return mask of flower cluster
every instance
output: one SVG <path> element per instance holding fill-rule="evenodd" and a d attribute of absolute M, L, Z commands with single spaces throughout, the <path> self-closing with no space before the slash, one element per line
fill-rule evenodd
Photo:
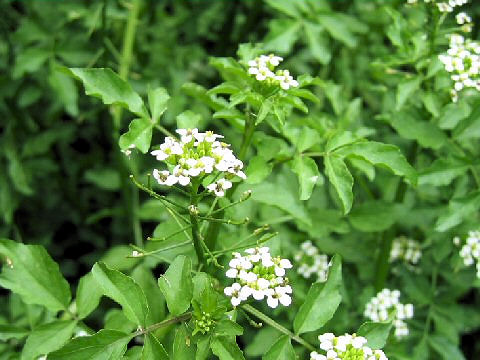
<path fill-rule="evenodd" d="M 295 254 L 294 259 L 299 265 L 297 272 L 305 278 L 310 278 L 315 273 L 318 282 L 325 282 L 327 278 L 329 267 L 330 266 L 327 255 L 319 253 L 317 247 L 313 245 L 311 241 L 305 241 L 300 246 L 301 250 Z"/>
<path fill-rule="evenodd" d="M 326 352 L 326 355 L 322 355 L 314 351 L 310 355 L 310 360 L 364 360 L 362 359 L 371 360 L 388 360 L 388 359 L 382 350 L 373 350 L 367 346 L 367 339 L 363 337 L 359 336 L 347 334 L 337 337 L 332 333 L 326 333 L 319 336 L 318 338 L 320 342 L 320 348 Z"/>
<path fill-rule="evenodd" d="M 217 140 L 224 137 L 209 131 L 202 133 L 196 129 L 179 129 L 175 131 L 180 135 L 180 142 L 171 137 L 166 137 L 164 143 L 160 145 L 160 148 L 151 152 L 158 160 L 165 162 L 169 170 L 162 170 L 154 169 L 153 175 L 159 184 L 163 185 L 172 186 L 178 184 L 185 186 L 191 183 L 192 178 L 201 178 L 202 176 L 216 172 L 218 180 L 207 186 L 208 191 L 215 193 L 216 196 L 223 197 L 226 190 L 232 187 L 231 179 L 236 176 L 246 180 L 246 176 L 243 171 L 243 162 L 235 157 L 228 144 Z"/>
<path fill-rule="evenodd" d="M 461 6 L 469 2 L 467 1 L 469 0 L 452 0 L 437 2 L 434 0 L 423 0 L 425 4 L 426 3 L 436 3 L 437 8 L 440 12 L 449 13 L 453 11 L 455 7 Z M 408 4 L 417 4 L 419 0 L 407 0 Z"/>
<path fill-rule="evenodd" d="M 402 236 L 397 238 L 393 241 L 391 250 L 390 255 L 390 263 L 400 259 L 406 262 L 414 265 L 418 263 L 422 255 L 421 245 L 416 241 Z"/>
<path fill-rule="evenodd" d="M 268 306 L 275 309 L 279 303 L 288 307 L 291 303 L 291 297 L 292 289 L 287 278 L 285 276 L 285 269 L 293 268 L 291 262 L 287 259 L 282 259 L 279 257 L 272 257 L 268 247 L 262 247 L 260 248 L 251 248 L 245 250 L 245 257 L 238 253 L 233 253 L 234 258 L 229 263 L 230 269 L 226 272 L 226 276 L 237 281 L 230 286 L 224 289 L 224 293 L 231 298 L 231 302 L 233 306 L 238 306 L 242 301 L 246 301 L 251 296 L 256 300 L 263 300 L 266 296 Z"/>
<path fill-rule="evenodd" d="M 407 336 L 409 332 L 408 327 L 404 320 L 413 318 L 414 308 L 412 304 L 403 304 L 399 302 L 400 296 L 400 291 L 396 290 L 384 289 L 370 300 L 367 304 L 364 312 L 364 316 L 375 322 L 387 321 L 389 314 L 389 310 L 396 309 L 396 316 L 393 323 L 395 330 L 395 336 L 399 338 Z"/>
<path fill-rule="evenodd" d="M 255 78 L 259 81 L 265 82 L 270 85 L 279 86 L 283 89 L 287 90 L 291 87 L 298 87 L 298 82 L 290 74 L 288 70 L 278 70 L 274 72 L 275 68 L 279 65 L 283 58 L 272 54 L 268 55 L 262 55 L 248 62 L 249 70 L 248 68 L 248 73 L 255 76 Z"/>
<path fill-rule="evenodd" d="M 452 89 L 452 98 L 455 103 L 458 99 L 458 92 L 465 88 L 474 88 L 480 91 L 480 43 L 467 39 L 462 36 L 457 34 L 450 35 L 450 44 L 447 53 L 439 55 L 440 61 L 444 64 L 445 70 L 451 74 L 451 78 L 454 82 L 454 89 Z"/>
<path fill-rule="evenodd" d="M 455 7 L 461 6 L 467 3 L 469 1 L 467 0 L 450 0 L 447 2 L 439 2 L 436 4 L 440 12 L 451 12 L 453 11 Z"/>
<path fill-rule="evenodd" d="M 473 28 L 473 25 L 472 20 L 470 16 L 464 12 L 461 12 L 456 15 L 456 20 L 458 25 L 461 25 L 461 30 L 464 32 L 471 32 Z"/>
<path fill-rule="evenodd" d="M 480 231 L 470 231 L 465 242 L 461 248 L 459 253 L 463 260 L 465 266 L 471 266 L 476 262 L 477 277 L 480 278 Z M 454 242 L 457 246 L 461 245 L 461 241 L 459 237 L 455 237 Z"/>

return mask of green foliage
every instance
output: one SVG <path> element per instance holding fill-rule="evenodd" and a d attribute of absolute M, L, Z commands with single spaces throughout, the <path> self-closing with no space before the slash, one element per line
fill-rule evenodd
<path fill-rule="evenodd" d="M 326 322 L 332 318 L 342 299 L 340 292 L 340 288 L 342 283 L 341 265 L 341 261 L 338 255 L 333 258 L 331 267 L 326 284 L 318 283 L 314 283 L 310 288 L 306 297 L 305 301 L 300 308 L 293 323 L 295 333 L 299 334 L 317 330 L 323 326 Z"/>
<path fill-rule="evenodd" d="M 480 94 L 473 88 L 460 91 L 457 103 L 449 96 L 453 83 L 438 56 L 448 50 L 448 34 L 460 31 L 454 15 L 463 10 L 479 23 L 480 6 L 474 1 L 443 15 L 433 2 L 381 1 L 274 0 L 189 2 L 177 1 L 114 0 L 101 2 L 10 2 L 0 5 L 2 20 L 0 46 L 0 146 L 0 316 L 0 359 L 7 359 L 144 359 L 307 359 L 312 350 L 320 351 L 317 336 L 328 332 L 364 335 L 372 348 L 382 348 L 390 359 L 478 359 L 480 319 L 478 292 L 480 282 L 473 266 L 466 266 L 459 251 L 470 231 L 479 230 L 480 188 Z M 243 163 L 246 180 L 235 177 L 225 196 L 213 199 L 205 188 L 213 179 L 205 176 L 198 188 L 160 186 L 151 174 L 165 168 L 149 154 L 167 137 L 178 137 L 177 128 L 213 130 Z M 272 309 L 256 301 L 234 307 L 223 290 L 232 283 L 225 275 L 233 252 L 267 245 L 273 254 L 293 261 L 287 272 L 293 304 Z M 414 318 L 408 321 L 409 336 L 395 338 L 395 321 L 371 322 L 364 316 L 365 304 L 382 288 L 399 289 L 402 302 L 415 304 Z M 278 68 L 289 70 L 299 87 L 271 87 L 248 72 L 250 59 L 271 53 L 284 57 Z M 300 272 L 299 245 L 308 240 L 331 260 L 326 283 Z M 395 239 L 403 236 L 418 241 L 423 255 L 416 264 L 389 258 Z M 477 25 L 471 33 L 462 33 L 465 38 L 478 38 Z M 458 235 L 460 246 L 451 241 Z"/>
<path fill-rule="evenodd" d="M 0 285 L 20 295 L 25 303 L 42 305 L 52 311 L 67 310 L 71 297 L 70 289 L 69 285 L 60 272 L 57 263 L 53 261 L 46 251 L 42 246 L 34 245 L 26 245 L 5 239 L 0 239 L 0 253 L 8 259 L 10 265 L 4 266 L 0 278 Z"/>

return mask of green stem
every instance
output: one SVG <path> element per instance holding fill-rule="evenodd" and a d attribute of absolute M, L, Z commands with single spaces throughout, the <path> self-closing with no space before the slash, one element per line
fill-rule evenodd
<path fill-rule="evenodd" d="M 161 132 L 166 136 L 176 139 L 177 137 L 169 131 L 164 127 L 159 124 L 155 124 L 154 127 Z"/>
<path fill-rule="evenodd" d="M 254 133 L 256 127 L 255 124 L 255 119 L 250 116 L 250 112 L 248 107 L 246 113 L 247 117 L 246 119 L 242 143 L 239 154 L 239 159 L 243 161 L 245 158 L 246 154 L 251 142 L 252 137 Z"/>
<path fill-rule="evenodd" d="M 430 330 L 432 319 L 432 311 L 434 304 L 435 295 L 437 283 L 437 279 L 438 271 L 437 266 L 436 264 L 433 268 L 432 272 L 431 291 L 432 300 L 429 306 L 428 311 L 428 312 L 425 324 L 426 324 L 424 329 L 423 338 L 426 338 L 428 335 Z"/>
<path fill-rule="evenodd" d="M 119 66 L 119 76 L 126 81 L 128 75 L 132 58 L 135 35 L 138 22 L 138 18 L 142 0 L 133 0 L 129 13 L 125 30 L 122 51 Z M 126 182 L 124 182 L 124 186 L 123 193 L 132 224 L 134 238 L 136 246 L 143 246 L 143 239 L 140 221 L 138 216 L 139 200 L 139 196 L 138 189 L 134 188 L 133 191 L 130 191 Z M 122 113 L 122 108 L 117 106 L 113 110 L 113 140 L 116 144 L 120 136 L 121 121 Z M 119 160 L 122 176 L 128 174 L 129 170 L 129 165 L 127 161 L 119 151 Z"/>
<path fill-rule="evenodd" d="M 202 247 L 200 235 L 199 230 L 199 225 L 197 220 L 197 216 L 190 210 L 190 222 L 192 226 L 192 230 L 191 230 L 193 242 L 195 250 L 199 263 L 207 266 L 205 259 L 204 254 Z M 194 181 L 192 184 L 190 202 L 191 206 L 198 206 L 198 195 L 197 197 L 198 189 L 200 184 Z"/>
<path fill-rule="evenodd" d="M 189 312 L 173 318 L 151 325 L 145 329 L 140 330 L 136 331 L 133 335 L 134 337 L 146 334 L 148 333 L 159 329 L 165 327 L 181 322 L 187 321 L 188 320 L 192 317 L 192 313 L 190 312 Z"/>
<path fill-rule="evenodd" d="M 315 347 L 310 344 L 306 341 L 297 335 L 293 334 L 291 331 L 279 324 L 275 321 L 266 315 L 256 309 L 250 305 L 246 304 L 242 305 L 242 309 L 248 312 L 264 322 L 265 323 L 273 327 L 282 333 L 288 336 L 293 340 L 300 344 L 306 348 L 310 351 L 316 351 Z"/>
<path fill-rule="evenodd" d="M 147 193 L 154 198 L 163 201 L 161 202 L 166 202 L 175 206 L 181 209 L 186 210 L 186 208 L 182 205 L 177 203 L 162 195 L 157 194 L 157 193 L 139 182 L 133 175 L 129 175 L 132 181 L 138 188 Z"/>
<path fill-rule="evenodd" d="M 226 224 L 235 225 L 241 225 L 246 224 L 249 220 L 250 219 L 246 218 L 245 219 L 240 221 L 236 221 L 229 219 L 222 219 L 210 217 L 196 216 L 197 218 L 201 220 L 205 220 L 211 222 L 218 222 Z"/>
<path fill-rule="evenodd" d="M 149 252 L 145 252 L 142 248 L 132 245 L 131 246 L 140 253 L 136 256 L 129 255 L 131 256 L 127 256 L 127 258 L 136 258 L 148 256 L 156 254 L 162 252 L 191 244 L 192 243 L 191 239 L 181 243 L 174 244 L 171 246 L 155 250 Z"/>
<path fill-rule="evenodd" d="M 164 237 L 160 238 L 152 237 L 148 237 L 147 240 L 151 241 L 155 241 L 155 242 L 168 240 L 170 238 L 191 228 L 191 225 L 188 225 Z"/>

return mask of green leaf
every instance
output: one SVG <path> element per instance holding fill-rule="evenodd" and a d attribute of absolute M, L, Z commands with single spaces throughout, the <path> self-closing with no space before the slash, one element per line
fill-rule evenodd
<path fill-rule="evenodd" d="M 449 103 L 442 109 L 442 113 L 439 120 L 439 127 L 442 129 L 452 129 L 456 127 L 458 123 L 469 116 L 471 109 L 469 105 L 466 102 L 460 101 L 457 103 Z"/>
<path fill-rule="evenodd" d="M 319 15 L 318 18 L 319 23 L 324 27 L 331 37 L 343 43 L 347 46 L 352 48 L 356 46 L 357 40 L 354 34 L 350 30 L 347 23 L 332 13 L 327 15 Z"/>
<path fill-rule="evenodd" d="M 261 183 L 264 179 L 268 177 L 272 171 L 273 167 L 273 164 L 266 161 L 263 157 L 259 156 L 254 156 L 256 157 L 251 158 L 245 171 L 247 176 L 246 183 L 251 184 L 256 184 Z"/>
<path fill-rule="evenodd" d="M 418 181 L 419 185 L 427 185 L 442 186 L 449 185 L 455 178 L 460 176 L 467 172 L 471 165 L 466 159 L 454 158 L 448 158 L 444 159 L 440 158 L 431 163 L 433 164 L 420 172 Z"/>
<path fill-rule="evenodd" d="M 318 131 L 305 126 L 303 126 L 297 136 L 298 136 L 293 142 L 296 146 L 299 153 L 301 153 L 320 143 L 321 141 Z"/>
<path fill-rule="evenodd" d="M 353 191 L 352 191 L 354 180 L 351 174 L 343 160 L 341 158 L 334 155 L 325 156 L 324 160 L 327 177 L 335 189 L 343 206 L 343 211 L 346 215 L 350 210 L 352 206 L 353 200 Z"/>
<path fill-rule="evenodd" d="M 460 224 L 462 221 L 470 216 L 480 208 L 480 191 L 478 190 L 468 194 L 465 196 L 451 199 L 449 203 L 448 208 L 445 214 L 439 217 L 435 225 L 435 230 L 440 232 L 444 232 L 455 226 Z"/>
<path fill-rule="evenodd" d="M 268 182 L 264 182 L 252 188 L 252 199 L 258 202 L 278 207 L 279 208 L 293 216 L 297 220 L 307 225 L 311 225 L 311 220 L 304 208 L 298 200 L 298 197 L 293 195 L 290 191 L 286 191 L 283 185 Z M 270 194 L 275 194 L 278 196 L 273 196 Z"/>
<path fill-rule="evenodd" d="M 67 113 L 73 116 L 78 116 L 78 93 L 76 89 L 74 80 L 63 72 L 56 69 L 52 69 L 51 73 L 48 78 L 49 83 L 52 88 L 55 92 L 58 99 L 62 102 Z"/>
<path fill-rule="evenodd" d="M 149 317 L 152 324 L 158 322 L 162 321 L 165 317 L 165 301 L 156 281 L 150 269 L 145 266 L 145 264 L 141 264 L 135 268 L 130 276 L 135 280 L 135 282 L 139 285 L 143 291 L 147 300 L 148 305 L 149 309 Z"/>
<path fill-rule="evenodd" d="M 339 255 L 335 255 L 332 260 L 332 264 L 329 270 L 328 278 L 326 283 L 314 283 L 310 288 L 304 303 L 301 306 L 293 322 L 295 333 L 298 334 L 313 331 L 320 329 L 326 322 L 332 318 L 342 299 L 340 292 L 340 288 L 342 284 L 342 280 L 341 259 Z"/>
<path fill-rule="evenodd" d="M 211 348 L 213 353 L 218 356 L 220 360 L 241 360 L 245 358 L 242 352 L 235 341 L 233 337 L 227 337 L 221 336 L 215 338 L 211 344 Z"/>
<path fill-rule="evenodd" d="M 128 131 L 120 136 L 119 141 L 119 145 L 122 150 L 128 149 L 131 145 L 135 145 L 141 152 L 145 154 L 149 150 L 151 142 L 153 128 L 154 124 L 147 118 L 139 118 L 133 120 L 130 122 Z"/>
<path fill-rule="evenodd" d="M 259 110 L 256 118 L 255 125 L 258 125 L 271 113 L 273 105 L 272 101 L 268 99 L 265 99 L 262 103 L 262 104 Z"/>
<path fill-rule="evenodd" d="M 349 131 L 337 131 L 329 138 L 325 147 L 325 151 L 327 152 L 331 152 L 336 149 L 349 144 L 353 143 L 358 139 Z"/>
<path fill-rule="evenodd" d="M 177 328 L 173 345 L 173 353 L 172 360 L 191 360 L 195 359 L 195 347 L 191 341 L 191 337 L 187 329 L 185 324 L 182 324 Z"/>
<path fill-rule="evenodd" d="M 293 172 L 297 175 L 300 187 L 299 188 L 299 196 L 300 200 L 308 200 L 311 195 L 315 185 L 318 182 L 322 182 L 323 178 L 322 178 L 317 166 L 316 162 L 311 158 L 299 155 L 294 158 L 292 162 L 292 168 Z"/>
<path fill-rule="evenodd" d="M 148 92 L 148 97 L 149 105 L 153 123 L 157 124 L 161 116 L 167 109 L 167 104 L 170 98 L 169 94 L 165 89 L 160 87 L 161 88 L 156 88 Z"/>
<path fill-rule="evenodd" d="M 119 190 L 121 186 L 121 181 L 119 172 L 112 168 L 102 167 L 103 168 L 89 169 L 85 172 L 85 179 L 89 182 L 94 184 L 102 190 L 115 191 Z"/>
<path fill-rule="evenodd" d="M 17 55 L 14 68 L 13 67 L 12 75 L 14 79 L 21 78 L 25 74 L 34 72 L 40 69 L 41 66 L 47 61 L 49 57 L 54 55 L 53 52 L 36 46 L 29 48 L 22 51 Z"/>
<path fill-rule="evenodd" d="M 36 304 L 44 306 L 54 312 L 67 309 L 71 299 L 70 289 L 69 285 L 60 272 L 58 264 L 54 262 L 43 247 L 38 245 L 26 245 L 5 239 L 0 239 L 0 253 L 8 258 L 11 262 L 11 266 L 4 266 L 0 279 L 0 286 L 4 287 L 21 296 L 22 300 L 28 304 Z"/>
<path fill-rule="evenodd" d="M 270 51 L 274 51 L 281 54 L 290 52 L 294 44 L 297 40 L 300 34 L 301 23 L 295 20 L 287 19 L 274 19 L 269 22 L 269 31 L 264 40 L 264 44 L 265 50 Z"/>
<path fill-rule="evenodd" d="M 238 336 L 243 334 L 243 327 L 231 320 L 227 319 L 222 319 L 222 320 L 218 322 L 215 328 L 215 333 L 216 335 L 227 336 Z"/>
<path fill-rule="evenodd" d="M 357 332 L 358 335 L 367 338 L 367 345 L 373 349 L 382 349 L 385 345 L 393 325 L 393 319 L 387 322 L 367 322 L 363 323 Z"/>
<path fill-rule="evenodd" d="M 86 94 L 92 96 L 100 98 L 105 105 L 115 104 L 124 107 L 138 116 L 148 118 L 148 114 L 141 98 L 131 87 L 129 83 L 122 79 L 109 68 L 70 68 L 65 70 L 71 75 L 80 80 L 84 85 Z"/>
<path fill-rule="evenodd" d="M 186 110 L 178 115 L 176 118 L 177 124 L 177 126 L 180 130 L 181 128 L 188 129 L 198 128 L 201 126 L 199 126 L 202 120 L 202 116 L 190 110 Z"/>
<path fill-rule="evenodd" d="M 182 90 L 188 95 L 198 99 L 206 104 L 215 111 L 219 111 L 226 107 L 227 105 L 226 101 L 222 98 L 219 98 L 214 95 L 208 95 L 207 90 L 203 87 L 197 84 L 193 83 L 186 83 L 182 85 Z"/>
<path fill-rule="evenodd" d="M 308 46 L 314 58 L 318 60 L 321 64 L 326 65 L 330 62 L 332 56 L 330 48 L 327 40 L 324 34 L 324 28 L 320 25 L 309 22 L 305 22 L 304 25 L 305 33 Z"/>
<path fill-rule="evenodd" d="M 379 165 L 387 168 L 397 175 L 405 177 L 411 184 L 416 184 L 417 176 L 415 169 L 409 164 L 399 149 L 399 148 L 393 145 L 370 141 L 359 142 L 345 146 L 334 152 L 345 156 L 352 155 L 360 157 L 375 165 Z"/>
<path fill-rule="evenodd" d="M 76 325 L 76 321 L 67 320 L 65 321 L 56 321 L 36 327 L 28 337 L 22 352 L 21 360 L 36 360 L 38 356 L 45 355 L 62 347 L 71 337 Z"/>
<path fill-rule="evenodd" d="M 480 101 L 477 101 L 475 104 L 473 109 L 469 116 L 462 120 L 455 129 L 453 133 L 453 137 L 458 140 L 476 139 L 480 137 Z"/>
<path fill-rule="evenodd" d="M 210 344 L 212 339 L 212 335 L 204 335 L 198 339 L 197 344 L 196 342 L 197 348 L 195 356 L 195 360 L 207 360 L 209 356 L 211 353 Z"/>
<path fill-rule="evenodd" d="M 300 13 L 295 3 L 290 0 L 266 0 L 267 4 L 277 10 L 289 16 L 297 18 L 300 17 Z"/>
<path fill-rule="evenodd" d="M 168 360 L 169 356 L 163 346 L 152 333 L 148 333 L 145 337 L 145 340 L 143 348 L 141 360 Z"/>
<path fill-rule="evenodd" d="M 292 360 L 296 359 L 296 355 L 290 340 L 289 336 L 285 335 L 277 340 L 262 358 L 262 360 Z"/>
<path fill-rule="evenodd" d="M 434 123 L 426 121 L 423 119 L 416 119 L 411 113 L 405 112 L 398 112 L 393 115 L 390 121 L 391 124 L 402 137 L 408 139 L 415 140 L 422 146 L 427 148 L 438 149 L 446 144 L 447 138 L 444 132 L 437 127 Z"/>
<path fill-rule="evenodd" d="M 445 360 L 465 360 L 465 357 L 457 346 L 452 343 L 446 338 L 442 336 L 438 335 L 430 335 L 428 338 L 428 342 L 431 347 Z"/>
<path fill-rule="evenodd" d="M 355 207 L 350 214 L 348 218 L 353 227 L 364 232 L 377 232 L 386 230 L 398 219 L 397 211 L 394 204 L 378 201 L 368 201 L 370 202 L 365 202 Z"/>
<path fill-rule="evenodd" d="M 419 89 L 422 79 L 421 77 L 416 77 L 416 78 L 404 81 L 398 85 L 396 99 L 396 109 L 397 111 L 401 109 L 409 98 L 413 96 Z"/>
<path fill-rule="evenodd" d="M 94 279 L 93 274 L 90 272 L 84 276 L 80 279 L 77 291 L 76 302 L 77 311 L 79 319 L 83 319 L 87 317 L 90 313 L 98 307 L 100 300 L 103 295 L 103 290 L 98 284 L 96 280 Z"/>
<path fill-rule="evenodd" d="M 100 330 L 99 332 L 91 336 L 77 337 L 69 342 L 59 350 L 48 355 L 48 360 L 116 360 L 120 359 L 127 349 L 127 345 L 133 336 L 116 330 Z"/>
<path fill-rule="evenodd" d="M 193 288 L 191 263 L 190 258 L 183 255 L 178 255 L 170 265 L 166 273 L 159 278 L 158 281 L 159 286 L 166 300 L 168 309 L 172 315 L 179 315 L 185 312 L 190 307 L 190 303 L 193 295 Z"/>
<path fill-rule="evenodd" d="M 103 294 L 121 305 L 124 313 L 127 318 L 136 324 L 145 327 L 147 319 L 148 311 L 147 301 L 143 292 L 133 279 L 116 270 L 109 269 L 104 263 L 97 263 L 93 266 L 92 271 L 94 278 L 103 290 Z"/>
<path fill-rule="evenodd" d="M 209 90 L 208 90 L 207 94 L 234 94 L 240 91 L 242 89 L 234 82 L 225 82 L 220 84 Z"/>
<path fill-rule="evenodd" d="M 11 325 L 0 324 L 0 341 L 6 341 L 12 339 L 21 339 L 29 334 L 29 330 Z"/>

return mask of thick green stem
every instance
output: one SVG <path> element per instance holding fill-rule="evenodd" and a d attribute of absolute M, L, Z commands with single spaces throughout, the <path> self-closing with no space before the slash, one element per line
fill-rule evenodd
<path fill-rule="evenodd" d="M 242 309 L 248 312 L 264 322 L 265 323 L 273 327 L 282 333 L 288 336 L 293 340 L 300 344 L 306 348 L 310 351 L 316 351 L 315 347 L 310 344 L 299 336 L 294 334 L 289 330 L 284 327 L 269 317 L 250 305 L 246 304 L 242 305 Z"/>
<path fill-rule="evenodd" d="M 125 29 L 124 38 L 119 66 L 119 75 L 122 79 L 127 80 L 133 53 L 133 47 L 138 20 L 139 12 L 142 4 L 142 0 L 133 0 L 131 6 Z M 131 224 L 136 245 L 142 247 L 143 245 L 143 239 L 140 221 L 138 217 L 139 201 L 139 193 L 137 188 L 131 189 L 127 181 L 123 180 L 123 195 L 129 216 L 131 220 Z M 122 108 L 117 106 L 113 108 L 113 132 L 112 137 L 114 143 L 117 143 L 120 136 Z M 133 172 L 130 165 L 122 154 L 118 151 L 118 160 L 122 178 L 125 179 L 129 173 Z"/>

